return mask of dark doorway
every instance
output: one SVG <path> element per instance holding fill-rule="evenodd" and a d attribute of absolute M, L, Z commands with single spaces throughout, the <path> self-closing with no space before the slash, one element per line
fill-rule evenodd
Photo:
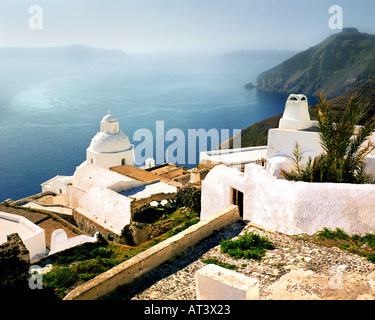
<path fill-rule="evenodd" d="M 231 204 L 237 205 L 239 209 L 239 212 L 242 219 L 243 217 L 243 201 L 244 197 L 243 192 L 240 191 L 236 189 L 232 188 L 231 189 Z"/>

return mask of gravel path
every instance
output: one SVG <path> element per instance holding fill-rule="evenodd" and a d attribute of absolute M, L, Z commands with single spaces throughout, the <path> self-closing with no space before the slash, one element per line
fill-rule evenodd
<path fill-rule="evenodd" d="M 201 259 L 213 258 L 223 262 L 233 264 L 239 267 L 235 271 L 259 280 L 260 300 L 273 299 L 344 299 L 348 300 L 365 299 L 375 299 L 375 265 L 364 258 L 337 248 L 329 248 L 317 245 L 297 237 L 263 230 L 238 222 L 219 231 L 183 252 L 172 260 L 162 264 L 157 268 L 128 285 L 123 286 L 104 298 L 114 300 L 196 300 L 194 273 L 206 265 Z M 235 259 L 220 252 L 220 242 L 224 239 L 237 237 L 247 231 L 252 231 L 268 238 L 276 248 L 268 251 L 265 257 L 260 261 L 241 259 Z"/>

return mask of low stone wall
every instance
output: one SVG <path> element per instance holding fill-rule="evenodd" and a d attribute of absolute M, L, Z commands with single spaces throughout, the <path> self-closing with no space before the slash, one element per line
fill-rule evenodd
<path fill-rule="evenodd" d="M 121 244 L 127 244 L 128 242 L 125 236 L 124 235 L 120 235 L 109 230 L 92 220 L 87 217 L 87 216 L 80 212 L 76 209 L 74 209 L 73 212 L 73 217 L 75 222 L 79 229 L 83 231 L 87 234 L 91 236 L 94 236 L 96 232 L 99 232 L 105 239 Z"/>
<path fill-rule="evenodd" d="M 48 195 L 55 196 L 56 194 L 55 192 L 51 191 L 46 191 L 41 193 L 40 193 L 24 198 L 14 201 L 9 201 L 9 205 L 10 204 L 14 206 L 20 206 L 28 202 L 32 202 L 38 199 Z"/>
<path fill-rule="evenodd" d="M 140 276 L 150 271 L 161 264 L 177 255 L 199 241 L 209 236 L 213 231 L 218 230 L 227 225 L 231 224 L 240 219 L 238 208 L 237 206 L 232 205 L 212 215 L 206 220 L 200 222 L 158 244 L 109 270 L 71 291 L 63 300 L 94 300 L 116 289 L 117 287 L 131 282 Z"/>
<path fill-rule="evenodd" d="M 133 246 L 137 246 L 172 229 L 173 220 L 167 220 L 169 221 L 164 221 L 157 223 L 150 223 L 152 224 L 147 223 L 133 222 L 124 228 L 124 234 L 127 233 L 129 234 L 128 244 Z"/>
<path fill-rule="evenodd" d="M 163 200 L 168 200 L 172 199 L 176 197 L 176 193 L 167 193 L 169 194 L 163 193 L 156 193 L 158 194 L 154 194 L 148 197 L 136 200 L 134 199 L 131 203 L 132 221 L 133 219 L 133 215 L 134 211 L 146 205 L 148 205 L 153 201 L 161 202 Z"/>

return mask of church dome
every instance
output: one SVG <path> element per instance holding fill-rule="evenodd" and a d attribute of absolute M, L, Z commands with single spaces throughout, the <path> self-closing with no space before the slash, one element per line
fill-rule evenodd
<path fill-rule="evenodd" d="M 104 116 L 100 123 L 100 131 L 103 132 L 115 133 L 119 132 L 119 122 L 117 118 L 109 112 L 106 116 Z"/>
<path fill-rule="evenodd" d="M 106 153 L 114 153 L 124 151 L 132 147 L 128 138 L 124 133 L 120 132 L 111 133 L 107 132 L 98 132 L 93 138 L 88 149 L 93 152 Z"/>
<path fill-rule="evenodd" d="M 112 123 L 119 122 L 117 118 L 113 115 L 109 113 L 110 114 L 108 114 L 102 118 L 104 119 L 101 120 L 101 122 L 106 123 Z"/>

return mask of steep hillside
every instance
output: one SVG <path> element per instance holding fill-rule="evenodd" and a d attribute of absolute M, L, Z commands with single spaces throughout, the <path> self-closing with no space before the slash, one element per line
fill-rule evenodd
<path fill-rule="evenodd" d="M 350 99 L 353 94 L 359 95 L 361 103 L 368 104 L 368 106 L 360 122 L 362 123 L 374 115 L 375 115 L 375 80 L 370 80 L 359 87 L 348 92 L 333 99 L 329 100 L 329 105 L 334 115 L 339 116 L 344 109 L 346 104 Z M 241 131 L 241 135 L 242 147 L 259 146 L 267 144 L 268 130 L 271 128 L 277 128 L 282 114 L 278 114 L 265 119 L 250 126 Z M 309 107 L 310 116 L 312 120 L 316 120 L 316 105 Z M 231 138 L 221 145 L 221 149 L 232 148 L 232 142 L 233 138 Z"/>
<path fill-rule="evenodd" d="M 322 90 L 327 97 L 332 98 L 340 95 L 354 88 L 375 77 L 375 35 L 358 32 L 356 28 L 345 28 L 342 32 L 332 35 L 322 42 L 317 45 L 299 53 L 273 68 L 259 75 L 257 79 L 257 88 L 261 90 L 286 93 L 295 92 L 299 92 L 310 95 L 316 95 L 318 90 Z"/>

